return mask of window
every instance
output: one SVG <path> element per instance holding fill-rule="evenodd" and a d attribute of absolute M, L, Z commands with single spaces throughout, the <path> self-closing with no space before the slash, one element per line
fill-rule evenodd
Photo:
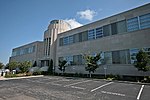
<path fill-rule="evenodd" d="M 135 30 L 139 30 L 139 26 L 138 17 L 133 18 L 129 19 L 127 21 L 127 28 L 128 32 L 135 31 Z"/>
<path fill-rule="evenodd" d="M 117 34 L 117 24 L 116 23 L 112 23 L 111 25 L 111 29 L 112 35 L 113 35 Z"/>
<path fill-rule="evenodd" d="M 29 47 L 31 48 L 28 48 L 28 53 L 32 53 L 33 51 L 33 47 Z"/>
<path fill-rule="evenodd" d="M 82 33 L 78 33 L 79 35 L 79 42 L 82 42 Z"/>
<path fill-rule="evenodd" d="M 35 52 L 35 46 L 33 46 L 25 49 L 28 49 L 28 53 L 32 53 Z"/>
<path fill-rule="evenodd" d="M 150 13 L 148 14 L 144 14 L 146 15 L 139 16 L 140 23 L 140 27 L 141 29 L 150 28 Z"/>
<path fill-rule="evenodd" d="M 73 35 L 71 36 L 69 36 L 69 44 L 72 44 L 74 40 L 73 39 Z"/>
<path fill-rule="evenodd" d="M 115 64 L 120 64 L 120 55 L 119 51 L 112 51 L 112 63 Z"/>
<path fill-rule="evenodd" d="M 35 52 L 35 46 L 32 47 L 32 52 Z"/>
<path fill-rule="evenodd" d="M 129 64 L 130 62 L 129 50 L 121 50 L 119 51 L 112 51 L 112 63 L 115 64 Z"/>
<path fill-rule="evenodd" d="M 82 55 L 74 55 L 73 58 L 73 64 L 76 65 L 81 65 L 82 63 Z"/>
<path fill-rule="evenodd" d="M 12 56 L 16 56 L 17 54 L 16 50 L 15 52 L 14 50 L 12 53 Z"/>
<path fill-rule="evenodd" d="M 69 43 L 69 37 L 64 37 L 63 40 L 63 45 L 68 45 Z"/>
<path fill-rule="evenodd" d="M 105 52 L 104 55 L 104 63 L 107 64 L 112 64 L 112 52 Z"/>
<path fill-rule="evenodd" d="M 66 56 L 66 58 L 65 56 L 63 60 L 66 60 L 67 61 L 67 65 L 72 65 L 73 63 L 73 56 Z"/>
<path fill-rule="evenodd" d="M 111 29 L 110 25 L 107 25 L 103 26 L 103 35 L 105 36 L 109 36 L 111 33 Z"/>
<path fill-rule="evenodd" d="M 136 56 L 139 51 L 139 49 L 135 49 L 137 48 L 133 49 L 130 49 L 130 56 L 131 64 L 134 64 L 137 60 L 136 61 Z"/>
<path fill-rule="evenodd" d="M 74 39 L 74 43 L 79 42 L 79 34 L 75 34 L 73 35 Z"/>
<path fill-rule="evenodd" d="M 81 33 L 82 35 L 82 41 L 87 41 L 88 39 L 88 31 L 85 31 Z"/>
<path fill-rule="evenodd" d="M 120 64 L 129 64 L 130 63 L 130 59 L 129 50 L 121 50 L 120 52 L 119 50 L 120 56 Z"/>
<path fill-rule="evenodd" d="M 20 51 L 20 55 L 23 55 L 24 53 L 24 49 L 21 49 Z"/>
<path fill-rule="evenodd" d="M 127 32 L 126 21 L 124 19 L 123 21 L 117 22 L 117 32 L 120 34 Z"/>
<path fill-rule="evenodd" d="M 60 38 L 59 41 L 59 45 L 62 46 L 63 46 L 63 38 Z"/>
<path fill-rule="evenodd" d="M 60 22 L 56 20 L 54 20 L 49 23 L 54 24 L 58 24 Z"/>
<path fill-rule="evenodd" d="M 143 48 L 144 52 L 146 52 L 148 55 L 150 59 L 150 48 Z"/>
<path fill-rule="evenodd" d="M 95 30 L 93 29 L 91 30 L 89 30 L 88 33 L 88 40 L 96 39 L 95 38 Z"/>
<path fill-rule="evenodd" d="M 100 28 L 96 28 L 96 38 L 99 38 L 103 37 L 103 30 L 101 26 Z"/>
<path fill-rule="evenodd" d="M 104 63 L 104 52 L 101 52 L 100 55 L 101 58 L 98 60 L 97 64 L 101 64 Z M 96 57 L 96 54 L 95 55 Z"/>

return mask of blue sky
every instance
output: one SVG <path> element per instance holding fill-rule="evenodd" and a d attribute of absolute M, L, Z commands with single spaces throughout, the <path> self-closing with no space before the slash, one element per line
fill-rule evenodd
<path fill-rule="evenodd" d="M 145 4 L 150 3 L 150 0 L 0 0 L 0 62 L 4 63 L 4 64 L 8 63 L 9 59 L 11 55 L 12 48 L 14 48 L 31 42 L 39 40 L 40 42 L 43 38 L 43 34 L 47 27 L 50 21 L 56 19 L 61 19 L 65 20 L 69 22 L 74 26 L 78 26 L 86 24 L 115 14 L 134 8 Z"/>

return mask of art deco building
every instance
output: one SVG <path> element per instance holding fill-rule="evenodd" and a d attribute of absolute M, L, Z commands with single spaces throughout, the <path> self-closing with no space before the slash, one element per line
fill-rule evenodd
<path fill-rule="evenodd" d="M 101 58 L 105 61 L 105 65 L 101 66 L 96 70 L 95 74 L 104 74 L 105 71 L 107 71 L 107 74 L 115 74 L 133 76 L 139 76 L 143 75 L 143 73 L 138 71 L 133 65 L 133 64 L 136 60 L 136 55 L 140 49 L 142 49 L 150 55 L 150 4 L 147 4 L 140 7 L 117 14 L 97 21 L 80 27 L 79 28 L 71 29 L 70 28 L 69 24 L 64 21 L 60 20 L 55 20 L 51 21 L 51 22 L 44 34 L 44 41 L 43 52 L 40 52 L 43 54 L 43 58 L 42 56 L 39 61 L 41 66 L 48 66 L 49 64 L 49 60 L 52 59 L 54 63 L 55 72 L 59 72 L 58 67 L 58 61 L 63 59 L 67 61 L 67 66 L 68 64 L 66 71 L 68 73 L 89 73 L 85 71 L 85 62 L 83 58 L 83 54 L 87 54 L 94 55 L 101 52 Z M 16 57 L 12 55 L 11 60 L 12 60 Z M 145 74 L 150 75 L 150 72 L 146 72 Z M 22 57 L 21 54 L 20 57 Z"/>

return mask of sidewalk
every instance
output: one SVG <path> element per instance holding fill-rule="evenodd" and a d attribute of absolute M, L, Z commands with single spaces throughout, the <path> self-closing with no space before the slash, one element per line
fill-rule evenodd
<path fill-rule="evenodd" d="M 30 76 L 18 77 L 8 78 L 2 77 L 4 76 L 0 76 L 0 80 L 6 80 L 19 79 L 29 78 L 38 77 L 43 77 L 45 75 L 39 75 L 35 76 Z"/>
<path fill-rule="evenodd" d="M 0 76 L 0 80 L 3 80 L 5 78 L 2 76 Z"/>

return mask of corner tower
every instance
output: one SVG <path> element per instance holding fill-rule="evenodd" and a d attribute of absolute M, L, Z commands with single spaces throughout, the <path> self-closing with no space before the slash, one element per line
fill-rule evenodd
<path fill-rule="evenodd" d="M 61 33 L 70 29 L 70 25 L 66 22 L 62 20 L 52 20 L 49 25 L 48 28 L 44 33 L 44 58 L 47 58 L 44 60 L 48 61 L 43 65 L 47 66 L 49 62 L 48 60 L 52 59 L 53 61 L 54 62 L 55 62 L 56 50 L 56 45 L 57 35 Z"/>

